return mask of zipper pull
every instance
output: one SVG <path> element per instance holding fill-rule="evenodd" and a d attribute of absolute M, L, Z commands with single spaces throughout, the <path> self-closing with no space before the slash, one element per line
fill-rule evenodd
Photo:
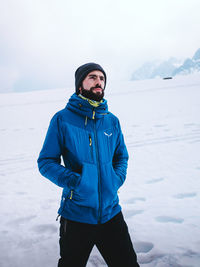
<path fill-rule="evenodd" d="M 58 214 L 57 218 L 56 216 L 56 221 L 58 221 L 58 218 L 62 215 Z"/>
<path fill-rule="evenodd" d="M 92 146 L 92 139 L 90 135 L 89 138 L 89 146 Z"/>
<path fill-rule="evenodd" d="M 93 109 L 93 114 L 92 119 L 95 119 L 95 111 Z"/>
<path fill-rule="evenodd" d="M 86 115 L 85 122 L 85 127 L 87 124 L 87 117 Z"/>
<path fill-rule="evenodd" d="M 73 190 L 71 190 L 70 199 L 71 200 L 73 196 Z"/>

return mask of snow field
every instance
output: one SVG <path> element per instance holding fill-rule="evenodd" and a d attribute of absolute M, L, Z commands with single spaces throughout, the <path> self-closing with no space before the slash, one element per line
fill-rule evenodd
<path fill-rule="evenodd" d="M 141 267 L 200 267 L 200 233 L 199 229 L 200 221 L 200 211 L 199 206 L 200 194 L 200 78 L 197 74 L 175 78 L 167 81 L 157 79 L 144 81 L 115 83 L 108 85 L 106 93 L 110 110 L 119 117 L 130 156 L 127 179 L 119 194 L 122 207 Z M 0 262 L 0 267 L 19 267 L 56 266 L 59 255 L 59 222 L 56 222 L 57 210 L 60 202 L 61 190 L 38 173 L 36 161 L 44 139 L 49 122 L 53 114 L 64 107 L 73 90 L 58 89 L 54 90 L 21 93 L 2 94 L 0 100 L 0 140 L 1 144 L 0 163 L 0 174 L 1 184 L 0 191 L 1 211 L 0 244 L 1 249 Z M 106 266 L 99 252 L 94 248 L 90 257 L 87 267 L 96 267 Z"/>

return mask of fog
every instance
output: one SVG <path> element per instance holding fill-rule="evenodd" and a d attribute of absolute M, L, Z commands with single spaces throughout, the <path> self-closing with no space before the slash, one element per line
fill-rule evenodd
<path fill-rule="evenodd" d="M 105 69 L 110 80 L 129 80 L 133 71 L 139 67 L 145 62 L 157 59 L 167 59 L 172 56 L 180 58 L 191 57 L 198 48 L 200 43 L 199 26 L 200 20 L 199 16 L 200 4 L 199 0 L 172 0 L 164 1 L 154 0 L 150 1 L 146 0 L 137 1 L 129 0 L 118 1 L 110 0 L 95 1 L 87 0 L 83 1 L 79 0 L 69 1 L 60 0 L 56 1 L 48 0 L 9 0 L 5 1 L 0 0 L 0 92 L 20 91 L 70 87 L 74 87 L 74 73 L 77 67 L 86 62 L 96 62 L 101 64 Z"/>

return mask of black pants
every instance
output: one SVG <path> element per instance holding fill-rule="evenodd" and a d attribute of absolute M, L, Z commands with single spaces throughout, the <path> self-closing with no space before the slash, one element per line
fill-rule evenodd
<path fill-rule="evenodd" d="M 95 244 L 103 257 L 105 261 L 109 267 L 139 267 L 139 264 L 137 262 L 137 258 L 130 237 L 127 226 L 124 220 L 122 213 L 121 212 L 109 221 L 103 224 L 94 225 L 76 222 L 65 219 L 61 217 L 60 226 L 60 258 L 58 263 L 58 267 L 85 267 L 87 263 L 90 253 Z"/>

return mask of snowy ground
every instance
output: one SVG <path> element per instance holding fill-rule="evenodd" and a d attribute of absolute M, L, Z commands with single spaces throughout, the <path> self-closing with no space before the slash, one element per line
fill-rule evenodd
<path fill-rule="evenodd" d="M 123 210 L 140 263 L 142 267 L 200 267 L 200 261 L 200 170 L 200 75 L 177 77 L 171 80 L 162 80 L 158 79 L 146 81 L 119 83 L 108 85 L 107 96 L 110 110 L 120 118 L 130 157 L 127 180 L 125 184 L 120 190 L 119 196 Z M 60 200 L 61 189 L 57 187 L 39 174 L 36 163 L 37 158 L 43 142 L 50 119 L 55 112 L 63 108 L 73 91 L 69 90 L 57 89 L 57 90 L 22 93 L 0 94 L 0 142 L 1 146 L 0 155 L 0 177 L 1 181 L 0 194 L 0 212 L 1 216 L 0 235 L 0 267 L 55 267 L 59 258 L 58 235 L 59 223 L 55 221 Z M 87 267 L 100 267 L 106 266 L 98 251 L 94 248 Z"/>

